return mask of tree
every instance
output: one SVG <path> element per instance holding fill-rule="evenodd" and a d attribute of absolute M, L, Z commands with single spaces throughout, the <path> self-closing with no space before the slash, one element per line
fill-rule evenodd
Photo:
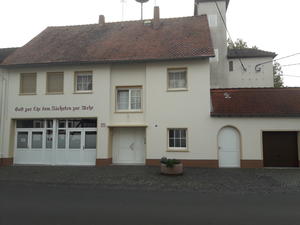
<path fill-rule="evenodd" d="M 274 87 L 276 88 L 280 88 L 284 87 L 283 83 L 283 79 L 282 78 L 283 72 L 281 66 L 278 62 L 274 62 L 273 67 L 273 71 L 274 83 Z"/>
<path fill-rule="evenodd" d="M 278 62 L 274 62 L 273 66 L 273 70 L 274 86 L 276 88 L 280 88 L 284 87 L 284 83 L 282 78 L 283 72 L 281 66 Z M 228 48 L 233 49 L 242 49 L 249 48 L 247 42 L 241 39 L 238 39 L 234 42 L 229 39 L 228 40 Z M 255 49 L 259 49 L 257 46 L 253 46 L 250 48 Z"/>
<path fill-rule="evenodd" d="M 228 40 L 228 47 L 231 49 L 241 49 L 248 48 L 248 46 L 246 42 L 241 39 L 238 39 L 234 42 L 229 39 Z"/>

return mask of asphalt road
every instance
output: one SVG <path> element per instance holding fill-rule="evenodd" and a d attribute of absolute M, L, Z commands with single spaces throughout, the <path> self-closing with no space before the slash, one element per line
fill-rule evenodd
<path fill-rule="evenodd" d="M 68 224 L 73 225 L 92 225 L 96 224 L 109 225 L 113 224 L 122 225 L 157 225 L 178 224 L 182 225 L 195 224 L 216 225 L 214 224 L 236 225 L 234 224 L 247 225 L 269 224 L 276 225 L 292 225 L 299 224 L 300 218 L 300 193 L 283 194 L 277 193 L 258 194 L 252 193 L 243 194 L 235 193 L 226 194 L 216 193 L 183 192 L 179 191 L 112 190 L 104 189 L 98 186 L 93 187 L 81 185 L 82 186 L 73 186 L 61 185 L 57 186 L 46 184 L 32 184 L 0 183 L 0 225 L 64 225 Z"/>

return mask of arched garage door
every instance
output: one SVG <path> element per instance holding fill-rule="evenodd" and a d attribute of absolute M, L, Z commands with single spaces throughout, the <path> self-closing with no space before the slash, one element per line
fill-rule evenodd
<path fill-rule="evenodd" d="M 298 149 L 297 132 L 263 132 L 263 144 L 264 166 L 267 167 L 298 167 L 299 163 L 298 162 Z"/>

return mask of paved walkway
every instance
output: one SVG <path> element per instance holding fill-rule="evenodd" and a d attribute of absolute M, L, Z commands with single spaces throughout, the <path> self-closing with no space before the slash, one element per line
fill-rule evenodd
<path fill-rule="evenodd" d="M 168 191 L 200 192 L 205 193 L 267 193 L 281 192 L 282 193 L 296 193 L 300 192 L 300 169 L 213 169 L 191 168 L 186 168 L 183 176 L 170 177 L 160 175 L 159 168 L 155 167 L 137 166 L 119 166 L 97 167 L 53 167 L 31 166 L 16 166 L 12 167 L 0 167 L 0 183 L 8 183 L 37 184 L 79 186 L 98 187 L 118 190 Z"/>

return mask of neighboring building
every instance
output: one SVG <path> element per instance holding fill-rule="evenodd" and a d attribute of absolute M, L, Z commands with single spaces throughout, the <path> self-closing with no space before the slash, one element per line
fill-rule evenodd
<path fill-rule="evenodd" d="M 274 58 L 275 54 L 254 50 L 227 52 L 226 33 L 221 26 L 212 29 L 212 25 L 220 24 L 220 19 L 214 10 L 212 1 L 198 1 L 198 8 L 208 15 L 168 19 L 159 19 L 159 10 L 156 6 L 153 20 L 105 23 L 104 17 L 100 16 L 98 24 L 60 27 L 49 27 L 27 44 L 13 52 L 0 64 L 2 76 L 7 79 L 3 86 L 5 94 L 5 112 L 0 135 L 2 164 L 84 165 L 136 164 L 159 165 L 160 158 L 164 156 L 182 160 L 185 166 L 210 167 L 233 167 L 254 168 L 266 166 L 298 166 L 298 151 L 300 107 L 296 100 L 300 95 L 300 89 L 248 88 L 224 89 L 224 87 L 250 87 L 272 86 L 270 67 L 266 65 L 257 68 L 256 63 Z M 248 80 L 251 74 L 237 74 L 240 69 L 236 58 L 242 57 L 250 73 L 256 67 L 254 80 Z M 225 16 L 229 1 L 218 1 Z M 228 64 L 233 61 L 233 71 L 229 72 Z M 254 58 L 249 58 L 250 51 Z M 220 36 L 216 33 L 219 28 Z"/>
<path fill-rule="evenodd" d="M 206 14 L 208 17 L 211 34 L 215 51 L 216 57 L 212 58 L 210 63 L 211 71 L 211 88 L 228 88 L 245 87 L 249 88 L 254 87 L 274 87 L 273 78 L 273 58 L 277 56 L 275 53 L 252 49 L 227 49 L 226 13 L 229 4 L 229 0 L 220 0 L 216 1 L 210 0 L 195 0 L 195 15 L 199 15 Z M 255 70 L 256 66 L 263 62 L 269 62 L 269 63 L 262 65 L 259 70 Z"/>
<path fill-rule="evenodd" d="M 237 88 L 268 87 L 274 87 L 273 66 L 273 60 L 276 56 L 276 54 L 272 52 L 268 52 L 256 49 L 247 48 L 245 49 L 228 49 L 228 56 L 227 54 L 228 62 L 228 66 L 227 71 L 229 71 L 227 75 L 228 83 L 230 84 L 230 88 Z M 243 65 L 246 69 L 244 71 Z M 259 64 L 264 63 L 261 65 Z"/>

